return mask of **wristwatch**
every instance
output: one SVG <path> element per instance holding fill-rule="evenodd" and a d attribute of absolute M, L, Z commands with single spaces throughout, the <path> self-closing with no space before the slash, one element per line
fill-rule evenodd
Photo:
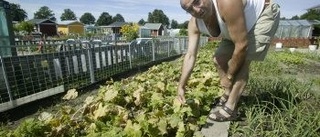
<path fill-rule="evenodd" d="M 234 79 L 233 78 L 233 76 L 229 74 L 227 74 L 227 78 L 230 80 Z"/>

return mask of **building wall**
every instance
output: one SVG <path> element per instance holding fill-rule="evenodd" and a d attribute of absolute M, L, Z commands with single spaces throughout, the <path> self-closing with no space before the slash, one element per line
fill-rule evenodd
<path fill-rule="evenodd" d="M 58 29 L 59 34 L 61 32 L 66 35 L 69 33 L 68 28 L 68 26 L 66 25 L 60 25 L 59 24 Z"/>
<path fill-rule="evenodd" d="M 76 34 L 84 34 L 84 26 L 82 25 L 70 25 L 68 26 L 69 32 L 69 33 Z"/>
<path fill-rule="evenodd" d="M 99 30 L 100 28 L 100 33 L 108 34 L 112 34 L 113 32 L 112 28 L 104 27 L 100 27 Z"/>
<path fill-rule="evenodd" d="M 160 29 L 158 31 L 158 36 L 160 36 L 164 35 L 163 32 L 164 31 L 164 27 L 161 25 Z"/>
<path fill-rule="evenodd" d="M 57 35 L 57 30 L 56 25 L 42 24 L 40 26 L 40 30 L 43 35 L 49 36 L 53 36 Z"/>
<path fill-rule="evenodd" d="M 156 37 L 158 36 L 158 30 L 151 30 L 151 36 Z"/>
<path fill-rule="evenodd" d="M 61 32 L 66 35 L 75 34 L 80 34 L 80 35 L 84 34 L 84 26 L 83 24 L 78 22 L 73 22 L 75 23 L 66 24 L 68 25 L 60 24 L 58 27 L 58 32 Z"/>

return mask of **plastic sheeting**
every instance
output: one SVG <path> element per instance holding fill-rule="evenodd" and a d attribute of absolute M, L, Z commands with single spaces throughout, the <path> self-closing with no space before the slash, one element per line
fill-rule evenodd
<path fill-rule="evenodd" d="M 11 48 L 9 48 L 10 46 L 10 40 L 8 27 L 7 22 L 5 9 L 1 7 L 0 8 L 0 49 L 1 47 L 0 52 L 0 56 L 10 56 L 11 54 Z"/>
<path fill-rule="evenodd" d="M 312 33 L 314 24 L 320 24 L 320 21 L 316 21 L 300 20 L 280 20 L 279 26 L 277 31 L 275 35 L 276 38 L 307 38 L 312 36 Z"/>

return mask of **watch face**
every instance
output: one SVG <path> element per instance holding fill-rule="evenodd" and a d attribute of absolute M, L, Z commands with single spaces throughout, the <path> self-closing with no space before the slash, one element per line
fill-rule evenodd
<path fill-rule="evenodd" d="M 233 76 L 229 75 L 226 77 L 230 80 L 233 78 L 231 77 Z"/>

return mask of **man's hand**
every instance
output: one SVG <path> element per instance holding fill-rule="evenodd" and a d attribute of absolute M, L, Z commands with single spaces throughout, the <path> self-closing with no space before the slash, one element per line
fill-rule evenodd
<path fill-rule="evenodd" d="M 230 89 L 232 85 L 232 80 L 231 80 L 226 76 L 225 76 L 221 78 L 220 82 L 221 86 L 225 88 Z"/>
<path fill-rule="evenodd" d="M 182 104 L 184 104 L 186 102 L 185 97 L 185 88 L 183 87 L 178 87 L 178 93 L 177 97 Z"/>

